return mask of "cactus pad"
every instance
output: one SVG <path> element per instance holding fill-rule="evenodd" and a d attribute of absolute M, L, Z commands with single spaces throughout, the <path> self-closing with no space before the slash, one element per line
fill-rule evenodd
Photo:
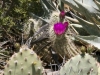
<path fill-rule="evenodd" d="M 96 62 L 96 61 L 92 56 L 88 54 L 83 54 L 85 55 L 78 55 L 74 57 L 72 57 L 69 61 L 68 60 L 62 68 L 61 66 L 60 75 L 97 75 L 98 73 L 98 68 Z"/>
<path fill-rule="evenodd" d="M 41 73 L 43 68 L 42 67 L 41 61 L 40 61 L 35 52 L 32 51 L 32 50 L 25 46 L 23 46 L 18 53 L 15 53 L 10 59 L 5 67 L 4 74 L 5 75 L 42 75 L 42 73 Z"/>

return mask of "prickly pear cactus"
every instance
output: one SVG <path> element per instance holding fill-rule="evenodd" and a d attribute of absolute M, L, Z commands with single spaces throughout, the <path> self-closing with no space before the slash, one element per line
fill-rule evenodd
<path fill-rule="evenodd" d="M 6 66 L 4 70 L 4 75 L 42 75 L 42 73 L 41 73 L 43 68 L 42 67 L 41 61 L 40 61 L 35 52 L 34 52 L 26 46 L 23 46 L 18 53 L 16 53 L 11 57 Z"/>
<path fill-rule="evenodd" d="M 96 61 L 91 55 L 87 54 L 81 54 L 83 55 L 78 55 L 74 57 L 73 57 L 68 61 L 67 61 L 63 67 L 62 67 L 60 71 L 60 75 L 97 75 L 98 73 L 98 68 L 96 62 Z"/>

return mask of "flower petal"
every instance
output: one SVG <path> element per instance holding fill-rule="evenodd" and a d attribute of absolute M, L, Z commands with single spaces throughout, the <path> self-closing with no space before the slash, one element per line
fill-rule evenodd
<path fill-rule="evenodd" d="M 64 24 L 61 22 L 54 24 L 54 30 L 55 34 L 59 35 L 63 34 L 66 30 L 66 29 L 68 26 L 68 22 L 65 22 Z"/>

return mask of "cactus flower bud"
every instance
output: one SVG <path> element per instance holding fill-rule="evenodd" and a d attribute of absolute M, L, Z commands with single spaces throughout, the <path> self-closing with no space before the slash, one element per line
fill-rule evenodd
<path fill-rule="evenodd" d="M 55 24 L 54 23 L 54 28 L 53 28 L 56 35 L 60 35 L 64 33 L 65 33 L 65 32 L 68 27 L 68 22 L 63 22 L 65 23 L 59 22 Z"/>
<path fill-rule="evenodd" d="M 60 12 L 60 17 L 65 17 L 65 12 L 63 11 Z"/>

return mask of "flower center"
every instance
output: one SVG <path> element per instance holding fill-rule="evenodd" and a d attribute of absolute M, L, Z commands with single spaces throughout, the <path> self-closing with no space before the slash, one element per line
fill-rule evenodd
<path fill-rule="evenodd" d="M 54 28 L 53 28 L 56 35 L 60 35 L 64 34 L 66 30 L 68 27 L 68 22 L 63 22 L 65 23 L 59 22 L 54 24 Z"/>

